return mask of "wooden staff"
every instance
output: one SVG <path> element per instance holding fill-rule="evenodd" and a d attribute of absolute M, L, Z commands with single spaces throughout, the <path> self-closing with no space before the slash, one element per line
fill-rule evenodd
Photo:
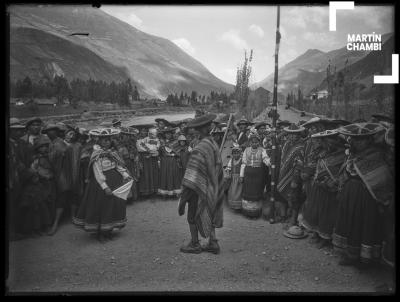
<path fill-rule="evenodd" d="M 221 153 L 226 140 L 227 134 L 229 130 L 233 115 L 232 112 L 229 117 L 229 118 L 226 129 L 224 135 L 220 148 L 219 152 Z"/>
<path fill-rule="evenodd" d="M 277 22 L 276 37 L 275 60 L 274 83 L 273 97 L 272 116 L 272 125 L 273 129 L 272 142 L 272 152 L 271 175 L 271 195 L 270 199 L 271 203 L 271 215 L 270 223 L 275 223 L 275 211 L 276 189 L 277 182 L 278 182 L 276 170 L 277 160 L 277 133 L 276 129 L 277 113 L 277 96 L 278 74 L 278 57 L 280 40 L 281 36 L 279 31 L 280 19 L 280 5 L 277 8 Z"/>

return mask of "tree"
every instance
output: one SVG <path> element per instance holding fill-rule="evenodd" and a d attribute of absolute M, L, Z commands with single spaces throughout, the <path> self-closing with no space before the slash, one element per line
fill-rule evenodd
<path fill-rule="evenodd" d="M 194 105 L 196 102 L 197 97 L 197 93 L 196 91 L 192 91 L 190 99 L 191 104 Z"/>
<path fill-rule="evenodd" d="M 136 85 L 135 84 L 133 93 L 132 97 L 134 101 L 140 101 L 140 96 Z"/>
<path fill-rule="evenodd" d="M 70 99 L 71 97 L 71 92 L 69 84 L 67 80 L 62 76 L 58 76 L 56 75 L 53 81 L 54 82 L 55 90 L 55 94 L 58 103 L 61 103 L 64 98 L 66 98 Z"/>
<path fill-rule="evenodd" d="M 19 93 L 21 97 L 32 97 L 32 82 L 29 76 L 26 76 L 23 81 L 19 83 L 20 86 L 18 87 L 17 85 L 17 90 L 18 88 L 20 93 Z"/>
<path fill-rule="evenodd" d="M 251 73 L 251 68 L 250 64 L 252 60 L 253 54 L 253 50 L 251 50 L 249 59 L 247 56 L 247 52 L 245 50 L 245 55 L 244 62 L 241 68 L 237 68 L 236 84 L 235 89 L 235 97 L 241 105 L 243 113 L 244 112 L 246 112 L 247 102 L 250 90 L 249 89 L 249 80 Z"/>

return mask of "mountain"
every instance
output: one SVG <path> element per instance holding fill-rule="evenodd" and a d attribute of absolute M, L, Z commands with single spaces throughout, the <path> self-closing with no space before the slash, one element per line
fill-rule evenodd
<path fill-rule="evenodd" d="M 22 78 L 27 75 L 34 76 L 36 80 L 54 73 L 64 74 L 68 78 L 80 77 L 119 81 L 123 78 L 129 77 L 143 89 L 141 93 L 157 97 L 165 97 L 168 93 L 184 91 L 189 93 L 194 90 L 201 94 L 207 94 L 212 90 L 220 92 L 229 92 L 233 90 L 233 86 L 218 79 L 199 62 L 186 53 L 169 40 L 145 33 L 118 19 L 107 14 L 99 9 L 88 6 L 36 5 L 14 5 L 9 7 L 11 29 L 10 42 L 10 71 L 12 79 Z"/>
<path fill-rule="evenodd" d="M 388 85 L 373 85 L 373 79 L 374 75 L 388 75 L 392 74 L 392 55 L 394 52 L 394 37 L 392 34 L 382 45 L 382 51 L 373 51 L 361 59 L 347 67 L 345 72 L 344 67 L 336 72 L 344 74 L 346 71 L 347 73 L 348 78 L 351 78 L 353 83 L 362 84 L 366 88 L 367 88 L 364 92 L 365 94 L 369 94 L 369 92 L 377 92 L 376 86 L 390 86 Z M 325 77 L 322 82 L 314 89 L 316 90 L 327 89 L 327 82 Z"/>
<path fill-rule="evenodd" d="M 341 48 L 327 52 L 325 52 L 315 49 L 309 49 L 303 54 L 296 58 L 279 69 L 278 86 L 278 91 L 285 95 L 292 91 L 297 91 L 299 85 L 304 95 L 308 94 L 312 89 L 320 85 L 321 81 L 326 77 L 326 69 L 329 63 L 337 70 L 342 69 L 345 65 L 346 59 L 348 65 L 355 63 L 367 56 L 369 52 L 367 51 L 348 51 L 346 46 Z M 265 79 L 257 83 L 253 84 L 252 88 L 261 87 L 272 90 L 273 88 L 274 72 Z M 392 36 L 392 32 L 382 36 L 382 42 L 384 42 Z"/>

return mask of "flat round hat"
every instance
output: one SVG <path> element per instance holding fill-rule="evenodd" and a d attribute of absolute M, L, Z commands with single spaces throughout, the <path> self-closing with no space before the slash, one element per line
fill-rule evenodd
<path fill-rule="evenodd" d="M 254 125 L 254 123 L 249 121 L 243 116 L 237 123 L 237 126 L 242 125 L 242 124 L 247 126 L 250 125 Z"/>
<path fill-rule="evenodd" d="M 381 131 L 384 131 L 385 129 L 381 124 L 375 123 L 356 123 L 338 128 L 337 131 L 343 135 L 356 137 L 369 136 L 373 135 Z"/>
<path fill-rule="evenodd" d="M 110 128 L 96 128 L 98 129 L 93 129 L 89 131 L 89 134 L 94 136 L 101 137 L 110 137 L 116 135 L 118 135 L 121 131 L 120 129 Z"/>
<path fill-rule="evenodd" d="M 339 133 L 336 129 L 334 130 L 327 130 L 317 133 L 311 135 L 312 138 L 321 138 L 337 136 Z"/>
<path fill-rule="evenodd" d="M 47 124 L 41 132 L 44 134 L 45 134 L 49 133 L 47 132 L 51 130 L 55 130 L 60 131 L 61 130 L 59 125 L 55 124 Z"/>
<path fill-rule="evenodd" d="M 8 126 L 12 129 L 25 129 L 25 127 L 20 121 L 18 118 L 10 118 L 9 123 L 10 126 Z"/>
<path fill-rule="evenodd" d="M 187 127 L 190 128 L 197 128 L 210 124 L 216 117 L 216 115 L 214 114 L 206 114 L 201 116 L 200 116 L 197 118 L 196 118 L 189 123 L 188 123 Z"/>
<path fill-rule="evenodd" d="M 38 117 L 34 117 L 30 119 L 25 123 L 25 126 L 26 128 L 30 126 L 32 123 L 37 122 L 41 124 L 43 123 L 42 119 L 41 119 Z"/>
<path fill-rule="evenodd" d="M 302 126 L 299 126 L 293 123 L 288 127 L 286 127 L 283 129 L 285 132 L 292 133 L 299 133 L 305 130 L 306 129 Z"/>
<path fill-rule="evenodd" d="M 395 143 L 395 139 L 394 128 L 392 127 L 387 129 L 386 128 L 385 138 L 385 142 L 390 146 L 394 147 Z"/>
<path fill-rule="evenodd" d="M 157 122 L 165 122 L 163 123 L 167 126 L 169 126 L 167 125 L 172 126 L 172 124 L 170 122 L 163 118 L 157 118 L 156 117 L 155 122 L 159 123 Z"/>
<path fill-rule="evenodd" d="M 304 238 L 308 236 L 299 226 L 291 226 L 289 229 L 284 232 L 283 233 L 284 236 L 291 239 L 300 239 Z"/>

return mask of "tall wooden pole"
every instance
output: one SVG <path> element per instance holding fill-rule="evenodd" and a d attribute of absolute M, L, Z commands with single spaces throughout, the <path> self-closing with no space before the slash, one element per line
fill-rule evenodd
<path fill-rule="evenodd" d="M 281 36 L 279 31 L 280 19 L 280 5 L 277 8 L 277 23 L 276 36 L 275 59 L 274 84 L 273 95 L 272 118 L 273 135 L 272 136 L 272 151 L 271 174 L 271 195 L 270 199 L 271 203 L 271 217 L 270 222 L 274 224 L 275 208 L 276 192 L 276 188 L 278 180 L 276 168 L 277 168 L 278 151 L 277 148 L 277 133 L 276 129 L 277 117 L 277 97 L 278 75 L 278 57 L 280 41 Z"/>

